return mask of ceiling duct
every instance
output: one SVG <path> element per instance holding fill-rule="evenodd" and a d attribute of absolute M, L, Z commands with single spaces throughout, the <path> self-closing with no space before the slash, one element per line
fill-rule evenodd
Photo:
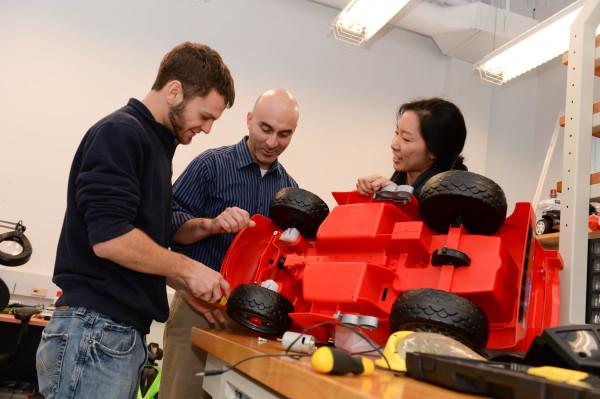
<path fill-rule="evenodd" d="M 432 2 L 420 0 L 413 0 L 395 17 L 388 23 L 392 26 L 415 32 L 432 38 L 443 54 L 457 58 L 470 63 L 474 63 L 504 43 L 537 24 L 539 22 L 534 19 L 480 2 L 471 2 L 464 0 L 440 0 Z M 311 1 L 339 9 L 343 9 L 349 0 L 311 0 Z"/>

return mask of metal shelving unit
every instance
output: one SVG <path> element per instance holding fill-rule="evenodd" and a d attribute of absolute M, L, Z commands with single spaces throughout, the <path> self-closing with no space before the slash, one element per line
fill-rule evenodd
<path fill-rule="evenodd" d="M 590 175 L 592 136 L 594 118 L 591 112 L 593 104 L 594 73 L 596 66 L 596 51 L 595 44 L 596 30 L 600 22 L 600 3 L 596 0 L 585 0 L 581 11 L 571 26 L 567 80 L 563 164 L 563 186 L 561 198 L 561 228 L 559 248 L 564 261 L 564 269 L 561 275 L 561 324 L 574 324 L 585 323 L 587 296 L 581 293 L 587 293 L 588 267 L 588 229 L 587 224 L 590 193 Z"/>

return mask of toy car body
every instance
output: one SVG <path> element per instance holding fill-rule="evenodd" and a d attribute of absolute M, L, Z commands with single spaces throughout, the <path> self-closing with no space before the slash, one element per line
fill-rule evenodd
<path fill-rule="evenodd" d="M 538 212 L 541 212 L 541 216 L 537 221 L 535 227 L 535 233 L 538 235 L 546 234 L 560 231 L 560 199 L 556 198 L 551 198 L 540 201 L 537 207 Z M 589 215 L 594 215 L 600 211 L 600 203 L 596 202 L 590 202 L 589 209 Z"/>
<path fill-rule="evenodd" d="M 560 229 L 560 199 L 556 198 L 556 192 L 551 193 L 551 197 L 540 201 L 537 206 L 537 210 L 541 217 L 536 222 L 535 231 L 537 235 L 546 234 L 559 231 Z"/>
<path fill-rule="evenodd" d="M 407 204 L 389 201 L 377 201 L 354 192 L 333 194 L 338 204 L 319 226 L 315 236 L 308 234 L 282 239 L 285 227 L 259 215 L 252 216 L 257 226 L 241 231 L 236 237 L 223 263 L 222 272 L 234 291 L 228 302 L 228 312 L 233 319 L 258 333 L 278 335 L 289 328 L 300 331 L 321 322 L 328 322 L 310 332 L 323 342 L 332 338 L 341 315 L 357 315 L 374 317 L 378 319 L 377 327 L 363 332 L 379 344 L 384 344 L 390 334 L 400 328 L 455 333 L 474 347 L 526 351 L 532 341 L 544 328 L 557 325 L 559 320 L 559 271 L 563 265 L 557 251 L 543 249 L 533 234 L 535 217 L 530 203 L 517 203 L 513 214 L 506 218 L 506 203 L 498 226 L 488 226 L 481 212 L 489 212 L 470 203 L 468 196 L 481 191 L 480 185 L 462 195 L 462 188 L 448 190 L 442 182 L 442 189 L 419 204 L 413 196 Z M 472 214 L 463 213 L 463 223 L 448 223 L 445 232 L 439 216 L 448 210 L 439 204 L 456 203 L 462 209 L 467 208 Z M 438 188 L 432 178 L 426 185 Z M 444 180 L 456 181 L 455 174 Z M 475 203 L 480 203 L 477 193 Z"/>

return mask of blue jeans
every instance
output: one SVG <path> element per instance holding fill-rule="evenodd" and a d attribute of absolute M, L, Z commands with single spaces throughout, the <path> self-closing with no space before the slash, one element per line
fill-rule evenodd
<path fill-rule="evenodd" d="M 104 315 L 84 307 L 71 307 L 64 310 L 57 310 L 43 332 L 36 358 L 37 373 L 40 391 L 46 399 L 69 399 L 73 398 L 94 399 L 132 399 L 136 397 L 141 371 L 146 359 L 145 338 L 134 328 L 117 322 Z"/>

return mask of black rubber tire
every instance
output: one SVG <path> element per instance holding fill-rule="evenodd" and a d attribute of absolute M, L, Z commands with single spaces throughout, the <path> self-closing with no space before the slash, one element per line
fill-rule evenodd
<path fill-rule="evenodd" d="M 270 207 L 270 218 L 277 226 L 284 230 L 291 227 L 298 229 L 301 235 L 306 238 L 314 238 L 320 225 L 329 213 L 329 209 L 326 203 L 318 196 L 308 191 L 299 188 L 287 187 L 278 191 L 272 201 Z"/>
<path fill-rule="evenodd" d="M 542 217 L 544 218 L 540 219 L 536 222 L 535 231 L 536 235 L 539 235 L 551 233 L 553 224 L 551 219 L 550 218 Z"/>
<path fill-rule="evenodd" d="M 490 179 L 486 177 L 472 172 L 456 170 L 452 170 L 435 175 L 424 184 L 420 196 L 420 212 L 424 222 L 432 229 L 441 232 L 447 232 L 453 223 L 460 221 L 470 234 L 480 234 L 489 235 L 493 234 L 499 229 L 506 219 L 507 207 L 506 197 L 500 186 Z"/>
<path fill-rule="evenodd" d="M 227 302 L 227 312 L 232 319 L 243 326 L 251 330 L 261 334 L 273 336 L 280 336 L 289 329 L 292 321 L 288 314 L 293 312 L 293 305 L 288 299 L 276 292 L 256 285 L 250 285 L 244 284 L 238 286 L 230 296 Z M 261 320 L 259 324 L 250 319 L 254 319 Z"/>
<path fill-rule="evenodd" d="M 480 350 L 484 348 L 487 342 L 489 334 L 489 326 L 488 319 L 485 313 L 478 305 L 463 297 L 443 291 L 434 289 L 412 289 L 404 292 L 399 296 L 394 304 L 390 313 L 390 326 L 392 333 L 401 330 L 437 332 L 454 338 L 476 350 Z"/>
<path fill-rule="evenodd" d="M 7 307 L 9 303 L 10 299 L 10 293 L 8 288 L 5 282 L 1 279 L 0 280 L 0 309 L 3 309 Z"/>

